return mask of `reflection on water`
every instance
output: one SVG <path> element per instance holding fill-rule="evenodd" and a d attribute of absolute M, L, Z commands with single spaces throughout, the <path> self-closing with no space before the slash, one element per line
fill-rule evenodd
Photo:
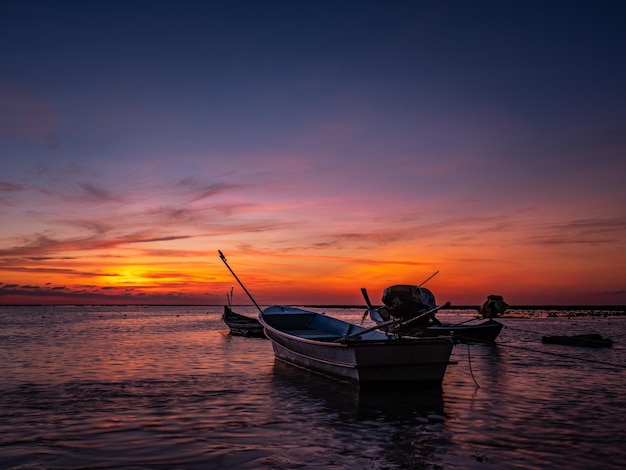
<path fill-rule="evenodd" d="M 455 352 L 461 365 L 471 363 L 479 386 L 469 393 L 467 367 L 454 368 L 444 383 L 446 410 L 450 417 L 446 424 L 458 453 L 474 455 L 479 462 L 510 468 L 597 468 L 598 462 L 603 462 L 602 468 L 621 468 L 626 462 L 625 454 L 619 451 L 619 442 L 626 428 L 621 420 L 610 416 L 626 404 L 624 367 L 612 367 L 581 361 L 584 356 L 587 360 L 593 356 L 600 360 L 606 360 L 606 355 L 560 349 L 560 358 L 542 354 L 544 350 L 538 342 L 528 351 L 516 349 L 521 343 L 514 340 L 493 346 L 481 345 L 468 349 L 458 347 Z"/>
<path fill-rule="evenodd" d="M 396 385 L 388 387 L 380 386 L 361 388 L 352 384 L 338 382 L 316 374 L 311 374 L 299 368 L 280 361 L 275 361 L 273 370 L 276 388 L 285 389 L 291 388 L 299 395 L 323 401 L 328 410 L 339 413 L 357 420 L 380 416 L 391 417 L 418 417 L 422 418 L 430 416 L 432 420 L 439 420 L 443 409 L 443 393 L 441 387 L 435 387 L 424 389 L 409 385 L 400 386 Z"/>
<path fill-rule="evenodd" d="M 442 388 L 426 391 L 411 389 L 363 389 L 312 374 L 274 360 L 269 340 L 230 336 L 220 320 L 221 308 L 185 307 L 96 307 L 18 308 L 0 307 L 0 468 L 185 468 L 366 468 L 370 469 L 431 468 L 626 468 L 626 452 L 620 447 L 624 431 L 626 318 L 570 318 L 508 319 L 498 345 L 457 345 L 452 354 L 458 364 L 448 368 Z M 540 343 L 540 335 L 591 331 L 613 338 L 615 347 L 605 350 L 574 349 Z M 359 324 L 361 309 L 332 312 Z"/>
<path fill-rule="evenodd" d="M 327 442 L 329 433 L 339 439 L 343 453 L 377 455 L 372 460 L 383 461 L 404 468 L 428 468 L 439 465 L 442 436 L 440 431 L 444 418 L 442 389 L 436 388 L 427 390 L 377 387 L 364 389 L 353 385 L 334 381 L 315 374 L 310 374 L 296 367 L 276 361 L 274 367 L 274 388 L 276 396 L 289 396 L 294 405 L 301 407 L 301 412 L 309 423 L 310 437 L 321 443 Z"/>

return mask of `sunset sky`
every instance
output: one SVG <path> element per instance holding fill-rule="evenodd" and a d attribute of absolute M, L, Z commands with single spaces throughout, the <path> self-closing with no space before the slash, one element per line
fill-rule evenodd
<path fill-rule="evenodd" d="M 626 304 L 626 1 L 530 1 L 53 1 L 1 0 L 0 15 L 0 303 L 163 303 L 222 304 L 234 283 L 236 303 L 249 303 L 217 254 L 219 248 L 259 304 L 361 304 L 360 287 L 366 287 L 375 303 L 389 284 L 419 284 L 439 270 L 427 284 L 441 303 L 480 305 L 490 293 L 503 295 L 509 304 Z"/>

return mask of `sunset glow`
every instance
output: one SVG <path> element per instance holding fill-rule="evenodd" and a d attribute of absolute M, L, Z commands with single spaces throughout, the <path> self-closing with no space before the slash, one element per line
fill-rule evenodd
<path fill-rule="evenodd" d="M 0 11 L 0 33 L 6 46 L 0 53 L 0 303 L 110 303 L 221 304 L 234 283 L 235 302 L 250 303 L 218 257 L 218 248 L 259 303 L 361 304 L 360 287 L 367 287 L 376 301 L 389 284 L 418 284 L 439 270 L 427 284 L 440 302 L 477 305 L 494 292 L 513 304 L 626 304 L 626 69 L 622 56 L 626 33 L 611 8 L 586 9 L 512 6 L 474 7 L 464 2 L 367 2 L 350 4 L 249 2 L 248 10 L 210 2 L 154 2 L 148 11 L 119 2 L 70 2 L 68 9 L 51 2 L 14 2 L 5 2 Z"/>

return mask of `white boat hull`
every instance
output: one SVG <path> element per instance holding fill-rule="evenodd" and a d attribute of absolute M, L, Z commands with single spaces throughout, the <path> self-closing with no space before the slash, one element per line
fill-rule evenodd
<path fill-rule="evenodd" d="M 286 362 L 315 372 L 349 381 L 362 383 L 389 382 L 401 383 L 414 382 L 440 384 L 443 380 L 454 343 L 450 337 L 420 338 L 389 338 L 383 332 L 373 331 L 345 341 L 345 337 L 364 329 L 355 325 L 308 311 L 286 307 L 269 307 L 259 318 L 265 329 L 265 334 L 271 341 L 276 358 Z M 306 313 L 312 315 L 310 323 L 320 323 L 323 328 L 297 331 L 277 328 L 273 315 L 285 315 Z M 340 329 L 346 328 L 345 333 Z"/>

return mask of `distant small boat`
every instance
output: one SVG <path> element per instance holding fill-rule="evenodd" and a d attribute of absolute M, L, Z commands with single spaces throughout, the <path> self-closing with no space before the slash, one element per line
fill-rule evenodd
<path fill-rule="evenodd" d="M 228 306 L 224 306 L 224 312 L 222 316 L 222 321 L 229 327 L 231 334 L 239 336 L 250 337 L 256 337 L 260 338 L 265 336 L 263 331 L 263 327 L 258 320 L 258 319 L 245 316 L 232 311 L 232 309 Z"/>
<path fill-rule="evenodd" d="M 383 383 L 413 383 L 441 385 L 446 369 L 449 364 L 454 341 L 451 337 L 400 337 L 375 330 L 379 327 L 364 328 L 323 314 L 288 306 L 274 306 L 264 309 L 258 318 L 264 327 L 266 336 L 271 340 L 276 358 L 310 371 L 360 384 Z"/>
<path fill-rule="evenodd" d="M 612 347 L 613 341 L 593 332 L 592 334 L 585 334 L 569 336 L 562 335 L 550 336 L 542 336 L 542 343 L 576 346 L 596 348 L 608 347 Z"/>

